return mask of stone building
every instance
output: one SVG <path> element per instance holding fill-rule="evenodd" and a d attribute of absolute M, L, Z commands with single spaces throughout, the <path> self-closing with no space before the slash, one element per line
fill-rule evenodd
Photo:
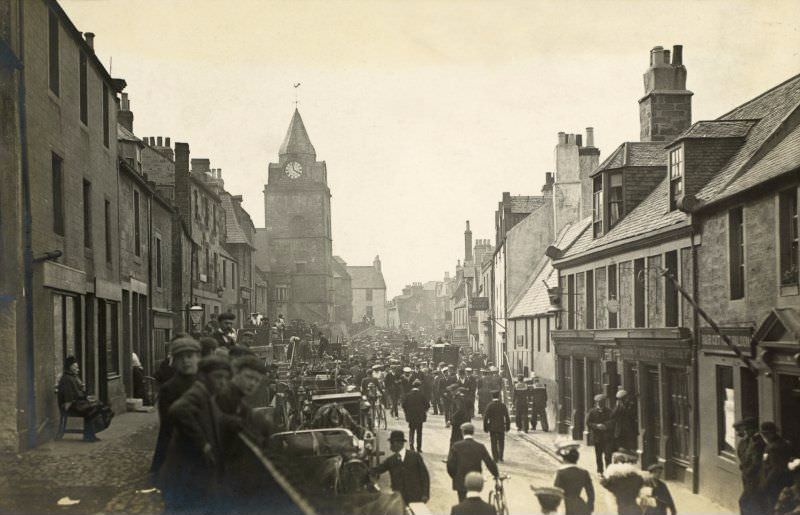
<path fill-rule="evenodd" d="M 658 461 L 665 465 L 668 476 L 691 483 L 697 471 L 697 448 L 693 440 L 697 426 L 692 424 L 692 391 L 690 378 L 693 313 L 672 282 L 660 273 L 665 269 L 687 287 L 693 270 L 691 224 L 686 214 L 671 208 L 668 192 L 666 144 L 691 125 L 690 93 L 686 87 L 681 47 L 676 46 L 673 53 L 656 46 L 650 53 L 650 65 L 645 73 L 645 95 L 640 101 L 641 141 L 622 143 L 592 174 L 592 224 L 570 247 L 551 249 L 562 295 L 561 312 L 550 335 L 555 346 L 559 404 L 558 429 L 580 439 L 586 435 L 584 418 L 595 394 L 604 393 L 612 399 L 619 388 L 627 390 L 637 403 L 639 431 L 638 447 L 644 467 Z"/>
<path fill-rule="evenodd" d="M 270 318 L 276 318 L 279 312 L 288 320 L 301 319 L 321 327 L 330 325 L 333 321 L 334 309 L 333 265 L 331 228 L 330 191 L 327 184 L 327 170 L 325 162 L 316 160 L 316 152 L 311 142 L 299 112 L 295 110 L 284 140 L 279 150 L 278 162 L 269 164 L 268 181 L 264 188 L 265 200 L 265 237 L 257 239 L 259 253 L 268 253 L 270 280 L 273 291 L 274 308 L 270 312 Z"/>
<path fill-rule="evenodd" d="M 386 285 L 383 277 L 380 257 L 376 255 L 372 266 L 347 266 L 347 271 L 351 278 L 352 300 L 352 323 L 360 323 L 366 320 L 372 325 L 383 328 L 387 327 L 386 302 Z"/>
<path fill-rule="evenodd" d="M 4 0 L 0 5 L 5 15 L 0 22 L 4 58 L 0 86 L 3 97 L 4 142 L 2 204 L 0 211 L 3 245 L 2 301 L 3 357 L 8 366 L 0 378 L 4 394 L 1 406 L 0 446 L 11 451 L 32 446 L 52 436 L 59 416 L 53 388 L 62 372 L 65 356 L 76 355 L 87 390 L 120 411 L 124 410 L 123 355 L 130 350 L 120 346 L 120 254 L 118 234 L 117 155 L 116 137 L 118 94 L 125 86 L 124 80 L 112 78 L 95 53 L 93 34 L 79 32 L 58 3 L 41 0 L 21 2 Z"/>
<path fill-rule="evenodd" d="M 228 287 L 228 282 L 236 282 L 238 289 L 234 290 L 234 301 L 232 305 L 225 307 L 235 313 L 240 324 L 255 311 L 255 262 L 253 256 L 255 249 L 255 228 L 251 218 L 242 205 L 243 196 L 239 195 L 232 195 L 223 189 L 219 193 L 222 208 L 224 212 L 226 227 L 225 245 L 233 261 L 229 262 L 224 256 L 220 256 L 221 273 L 222 277 L 220 286 L 224 289 Z M 222 171 L 217 169 L 220 187 L 224 186 L 221 179 Z"/>
<path fill-rule="evenodd" d="M 394 300 L 398 314 L 399 327 L 406 330 L 417 331 L 424 329 L 427 333 L 431 333 L 434 326 L 435 289 L 425 288 L 421 282 L 415 282 L 410 285 L 406 285 L 403 289 L 401 295 L 395 297 Z"/>
<path fill-rule="evenodd" d="M 333 256 L 333 269 L 335 300 L 334 318 L 335 322 L 335 332 L 337 336 L 345 336 L 349 335 L 349 326 L 354 323 L 353 310 L 353 295 L 352 282 L 351 277 L 348 271 L 346 262 L 340 256 Z"/>

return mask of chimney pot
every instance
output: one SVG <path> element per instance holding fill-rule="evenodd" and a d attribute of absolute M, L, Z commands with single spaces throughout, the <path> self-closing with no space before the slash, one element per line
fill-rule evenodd
<path fill-rule="evenodd" d="M 671 63 L 670 56 L 670 50 L 664 50 L 663 53 L 663 58 L 664 64 L 670 65 L 669 64 Z"/>
<path fill-rule="evenodd" d="M 157 138 L 157 146 L 161 147 L 162 146 L 162 137 L 160 136 L 158 137 Z"/>
<path fill-rule="evenodd" d="M 586 130 L 586 146 L 589 147 L 594 147 L 594 136 L 593 127 L 587 127 Z"/>
<path fill-rule="evenodd" d="M 165 147 L 171 147 L 170 138 L 171 137 L 166 137 L 165 140 Z"/>
<path fill-rule="evenodd" d="M 558 135 L 558 143 L 562 145 L 566 143 L 566 134 L 563 132 L 559 132 Z"/>
<path fill-rule="evenodd" d="M 121 94 L 121 110 L 125 111 L 129 111 L 129 100 L 128 93 L 124 92 L 122 93 Z"/>
<path fill-rule="evenodd" d="M 93 50 L 94 50 L 94 40 L 95 34 L 91 32 L 85 32 L 84 35 L 85 40 L 88 46 Z"/>
<path fill-rule="evenodd" d="M 582 136 L 581 134 L 577 134 L 576 136 L 575 134 L 576 142 L 577 146 L 580 147 L 582 146 Z"/>
<path fill-rule="evenodd" d="M 674 45 L 672 53 L 672 66 L 683 66 L 682 59 L 682 49 L 683 49 L 682 45 Z"/>

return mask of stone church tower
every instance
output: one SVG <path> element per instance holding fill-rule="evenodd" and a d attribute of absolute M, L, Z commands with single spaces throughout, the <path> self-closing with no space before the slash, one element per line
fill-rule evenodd
<path fill-rule="evenodd" d="M 269 251 L 270 284 L 272 291 L 272 303 L 275 308 L 274 316 L 281 312 L 288 322 L 293 319 L 303 319 L 322 328 L 333 321 L 334 309 L 334 296 L 330 191 L 327 184 L 326 162 L 319 162 L 299 112 L 295 110 L 284 140 L 279 150 L 278 162 L 269 164 L 268 181 L 264 188 L 266 232 Z"/>

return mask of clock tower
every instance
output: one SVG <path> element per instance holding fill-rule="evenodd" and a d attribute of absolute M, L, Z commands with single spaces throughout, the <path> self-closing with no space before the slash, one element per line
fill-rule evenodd
<path fill-rule="evenodd" d="M 328 187 L 325 161 L 317 161 L 316 154 L 299 112 L 296 108 L 278 155 L 278 162 L 269 164 L 268 181 L 264 188 L 266 233 L 269 252 L 271 302 L 270 315 L 274 320 L 281 312 L 287 321 L 301 319 L 322 327 L 332 322 L 334 310 L 330 191 Z"/>

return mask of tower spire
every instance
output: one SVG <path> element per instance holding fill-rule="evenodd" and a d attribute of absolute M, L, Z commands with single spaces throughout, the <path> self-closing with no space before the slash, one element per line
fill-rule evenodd
<path fill-rule="evenodd" d="M 298 109 L 296 107 L 284 140 L 279 150 L 279 155 L 293 154 L 308 155 L 316 159 L 316 152 L 311 142 Z"/>

